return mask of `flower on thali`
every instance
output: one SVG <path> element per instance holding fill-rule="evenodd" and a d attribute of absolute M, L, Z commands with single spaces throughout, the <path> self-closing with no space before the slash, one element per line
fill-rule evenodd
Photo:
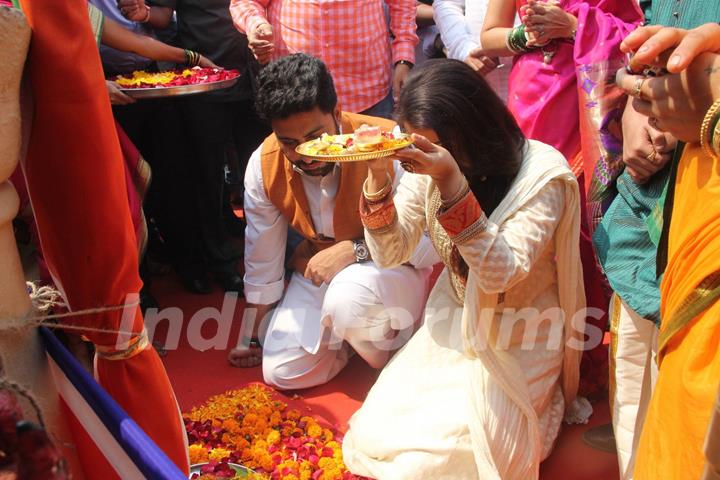
<path fill-rule="evenodd" d="M 159 72 L 135 71 L 129 75 L 119 75 L 114 80 L 122 89 L 145 88 L 160 88 L 208 83 L 232 79 L 240 75 L 237 70 L 228 70 L 213 68 L 194 67 L 189 69 Z"/>

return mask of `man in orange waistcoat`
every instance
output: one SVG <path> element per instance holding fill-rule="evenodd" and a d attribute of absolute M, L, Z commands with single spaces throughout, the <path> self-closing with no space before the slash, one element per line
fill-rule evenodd
<path fill-rule="evenodd" d="M 358 205 L 367 171 L 365 162 L 341 163 L 320 162 L 301 157 L 294 151 L 297 145 L 325 134 L 350 133 L 363 124 L 376 125 L 387 131 L 395 126 L 389 120 L 341 112 L 331 75 L 320 60 L 305 54 L 293 54 L 271 63 L 261 71 L 256 104 L 258 111 L 270 124 L 274 132 L 251 156 L 245 176 L 245 293 L 248 303 L 243 320 L 243 332 L 238 347 L 230 352 L 229 361 L 236 366 L 253 366 L 262 362 L 265 382 L 281 389 L 307 388 L 327 382 L 343 368 L 354 351 L 375 368 L 383 367 L 392 352 L 408 340 L 423 309 L 431 266 L 439 260 L 429 241 L 424 238 L 409 265 L 383 270 L 374 264 L 364 243 Z M 303 238 L 286 263 L 285 253 L 289 237 Z M 389 173 L 397 184 L 403 170 L 395 165 Z M 285 266 L 294 271 L 285 290 Z"/>

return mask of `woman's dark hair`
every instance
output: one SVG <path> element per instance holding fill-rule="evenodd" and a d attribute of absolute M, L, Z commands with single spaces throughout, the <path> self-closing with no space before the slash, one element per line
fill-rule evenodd
<path fill-rule="evenodd" d="M 278 119 L 283 119 L 297 113 L 307 112 L 318 106 L 323 113 L 331 113 L 337 105 L 337 96 L 332 78 L 325 64 L 321 60 L 306 54 L 298 53 L 283 57 L 270 63 L 262 69 L 259 75 L 255 106 L 259 116 L 268 122 Z"/>
<path fill-rule="evenodd" d="M 431 129 L 437 133 L 440 142 L 454 157 L 486 215 L 490 215 L 506 195 L 521 166 L 526 139 L 511 113 L 485 80 L 466 64 L 457 60 L 439 59 L 428 61 L 411 72 L 402 90 L 396 112 L 398 123 L 416 128 Z M 456 272 L 467 278 L 467 266 L 454 249 L 453 256 L 460 260 Z"/>
<path fill-rule="evenodd" d="M 520 168 L 526 139 L 511 113 L 485 80 L 466 64 L 458 60 L 438 59 L 428 61 L 412 71 L 402 90 L 396 112 L 398 124 L 434 130 L 443 146 L 453 155 L 485 213 L 489 216 L 503 198 Z"/>

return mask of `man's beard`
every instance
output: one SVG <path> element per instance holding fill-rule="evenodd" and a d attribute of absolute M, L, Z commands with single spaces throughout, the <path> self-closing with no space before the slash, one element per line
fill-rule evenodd
<path fill-rule="evenodd" d="M 318 176 L 322 177 L 331 173 L 335 164 L 326 162 L 324 167 L 317 168 L 310 170 L 307 169 L 308 166 L 311 166 L 316 163 L 323 163 L 321 162 L 313 162 L 309 164 L 301 160 L 297 162 L 293 162 L 293 164 L 297 169 L 302 171 L 305 175 L 312 176 Z"/>
<path fill-rule="evenodd" d="M 323 163 L 321 162 L 314 161 L 309 164 L 301 160 L 296 161 L 298 162 L 292 162 L 295 167 L 300 170 L 305 174 L 309 176 L 318 176 L 322 177 L 327 175 L 333 171 L 335 164 L 330 162 L 324 162 L 326 163 L 325 167 L 319 168 L 312 170 L 305 170 L 307 169 L 302 167 L 310 166 L 316 163 Z M 333 118 L 335 126 L 335 131 L 334 135 L 341 133 L 340 126 L 337 119 Z"/>

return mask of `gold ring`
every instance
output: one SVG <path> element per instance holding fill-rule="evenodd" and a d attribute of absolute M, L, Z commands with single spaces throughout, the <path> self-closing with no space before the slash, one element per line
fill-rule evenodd
<path fill-rule="evenodd" d="M 657 151 L 653 149 L 651 153 L 646 156 L 646 160 L 647 160 L 651 163 L 655 163 L 656 155 L 657 157 Z"/>
<path fill-rule="evenodd" d="M 647 79 L 646 77 L 642 77 L 637 79 L 633 89 L 632 96 L 642 100 L 642 88 L 644 83 Z"/>

